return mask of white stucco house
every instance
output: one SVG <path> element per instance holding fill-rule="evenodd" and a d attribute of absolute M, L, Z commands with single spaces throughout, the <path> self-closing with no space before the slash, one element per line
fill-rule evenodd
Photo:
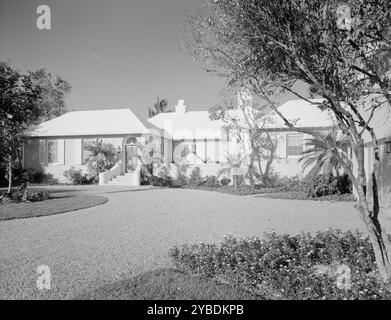
<path fill-rule="evenodd" d="M 42 124 L 29 134 L 29 140 L 24 146 L 23 164 L 25 168 L 40 168 L 51 174 L 60 181 L 64 181 L 63 172 L 71 167 L 86 169 L 86 164 L 89 154 L 86 147 L 94 141 L 100 139 L 115 146 L 118 151 L 120 159 L 114 168 L 100 177 L 100 184 L 119 185 L 137 185 L 139 181 L 139 172 L 129 165 L 132 159 L 140 153 L 140 146 L 149 146 L 150 154 L 156 156 L 155 173 L 159 175 L 159 170 L 163 170 L 164 174 L 169 174 L 175 178 L 179 168 L 185 167 L 185 174 L 189 175 L 192 169 L 199 167 L 202 176 L 216 175 L 231 153 L 246 152 L 249 146 L 246 140 L 238 142 L 237 137 L 226 129 L 226 124 L 220 120 L 211 120 L 208 111 L 189 111 L 183 100 L 179 100 L 173 112 L 159 114 L 147 120 L 140 119 L 129 109 L 96 110 L 71 112 Z M 305 175 L 298 161 L 305 147 L 305 140 L 311 136 L 288 130 L 278 115 L 271 112 L 266 115 L 270 119 L 264 126 L 277 141 L 276 158 L 273 163 L 273 171 L 282 176 Z M 279 109 L 284 116 L 295 123 L 296 127 L 309 128 L 319 131 L 327 131 L 333 127 L 334 121 L 331 115 L 302 100 L 291 100 L 281 105 Z M 382 168 L 381 194 L 384 199 L 389 194 L 391 182 L 391 128 L 390 121 L 384 121 L 385 115 L 378 119 L 379 125 L 375 126 L 381 146 Z M 370 152 L 372 147 L 369 138 L 367 144 L 368 156 L 366 160 L 369 174 L 373 159 Z M 234 110 L 243 128 L 246 131 L 246 124 L 240 110 Z"/>

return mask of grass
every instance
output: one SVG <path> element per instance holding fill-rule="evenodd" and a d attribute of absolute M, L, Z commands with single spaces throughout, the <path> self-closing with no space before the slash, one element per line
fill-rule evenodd
<path fill-rule="evenodd" d="M 221 284 L 209 279 L 193 276 L 174 269 L 162 269 L 148 272 L 131 279 L 123 280 L 103 287 L 77 297 L 75 299 L 90 300 L 231 300 L 253 300 L 260 299 L 260 297 L 231 285 Z"/>
<path fill-rule="evenodd" d="M 67 195 L 55 194 L 49 199 L 44 201 L 25 203 L 9 203 L 0 205 L 0 220 L 7 220 L 28 218 L 45 216 L 63 213 L 83 209 L 92 207 L 106 203 L 108 201 L 105 197 L 86 194 L 80 195 Z"/>
<path fill-rule="evenodd" d="M 265 188 L 246 186 L 240 186 L 236 188 L 234 186 L 228 185 L 229 186 L 210 187 L 202 185 L 201 186 L 191 185 L 186 185 L 181 188 L 190 189 L 208 191 L 218 192 L 231 194 L 236 195 L 244 196 L 249 195 L 265 194 L 273 192 L 275 192 L 281 189 L 282 188 Z"/>
<path fill-rule="evenodd" d="M 305 193 L 296 191 L 284 191 L 286 192 L 281 192 L 264 194 L 263 196 L 266 198 L 274 199 L 297 200 L 305 200 L 320 201 L 343 202 L 355 202 L 356 200 L 353 194 L 331 195 L 314 198 L 310 197 L 308 197 Z"/>
<path fill-rule="evenodd" d="M 325 196 L 317 198 L 308 197 L 305 192 L 297 191 L 290 191 L 282 190 L 282 187 L 262 187 L 240 186 L 236 188 L 232 186 L 226 186 L 212 187 L 202 186 L 186 185 L 181 188 L 190 189 L 208 191 L 225 193 L 242 196 L 255 195 L 261 195 L 267 198 L 275 199 L 296 200 L 328 201 L 341 202 L 353 202 L 356 200 L 352 194 L 336 195 Z"/>

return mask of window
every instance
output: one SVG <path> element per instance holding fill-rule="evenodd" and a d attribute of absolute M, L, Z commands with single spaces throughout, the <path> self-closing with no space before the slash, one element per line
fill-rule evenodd
<path fill-rule="evenodd" d="M 49 140 L 47 143 L 47 163 L 50 164 L 64 164 L 64 140 Z"/>
<path fill-rule="evenodd" d="M 196 143 L 193 143 L 191 146 L 192 153 L 195 155 L 197 154 L 197 147 Z"/>
<path fill-rule="evenodd" d="M 45 156 L 45 140 L 39 140 L 39 163 L 41 166 L 45 166 L 46 165 Z"/>
<path fill-rule="evenodd" d="M 87 140 L 82 140 L 82 159 L 83 163 L 86 163 L 91 155 L 92 155 L 92 152 L 90 151 L 90 147 L 95 145 L 97 140 L 95 139 L 85 139 Z"/>
<path fill-rule="evenodd" d="M 163 161 L 164 155 L 164 138 L 161 138 L 160 153 Z"/>
<path fill-rule="evenodd" d="M 287 137 L 287 152 L 286 150 L 287 157 L 290 156 L 299 156 L 302 154 L 303 150 L 303 135 L 299 134 L 288 134 Z"/>

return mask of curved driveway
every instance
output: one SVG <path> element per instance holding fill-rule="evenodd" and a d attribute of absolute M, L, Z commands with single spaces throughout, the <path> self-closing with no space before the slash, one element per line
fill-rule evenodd
<path fill-rule="evenodd" d="M 282 233 L 313 232 L 331 227 L 343 229 L 363 228 L 351 203 L 332 203 L 305 201 L 264 199 L 260 196 L 237 196 L 225 194 L 181 189 L 140 189 L 84 187 L 53 187 L 59 191 L 100 194 L 108 198 L 109 202 L 101 206 L 74 212 L 32 219 L 5 221 L 0 222 L 0 299 L 29 298 L 71 298 L 83 292 L 108 283 L 130 277 L 140 272 L 171 265 L 167 255 L 168 250 L 172 245 L 185 243 L 221 241 L 223 236 L 231 233 L 235 236 L 249 236 L 260 235 L 264 232 L 274 230 Z M 50 266 L 51 276 L 51 290 L 41 291 L 37 289 L 37 268 L 40 264 Z"/>

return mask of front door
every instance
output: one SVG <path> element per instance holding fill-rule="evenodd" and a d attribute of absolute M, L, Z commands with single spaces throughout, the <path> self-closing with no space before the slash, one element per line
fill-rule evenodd
<path fill-rule="evenodd" d="M 131 172 L 136 169 L 138 161 L 139 151 L 139 147 L 136 145 L 126 145 L 125 148 L 126 152 L 125 161 L 126 159 L 126 164 L 125 169 L 126 167 L 126 172 Z"/>

